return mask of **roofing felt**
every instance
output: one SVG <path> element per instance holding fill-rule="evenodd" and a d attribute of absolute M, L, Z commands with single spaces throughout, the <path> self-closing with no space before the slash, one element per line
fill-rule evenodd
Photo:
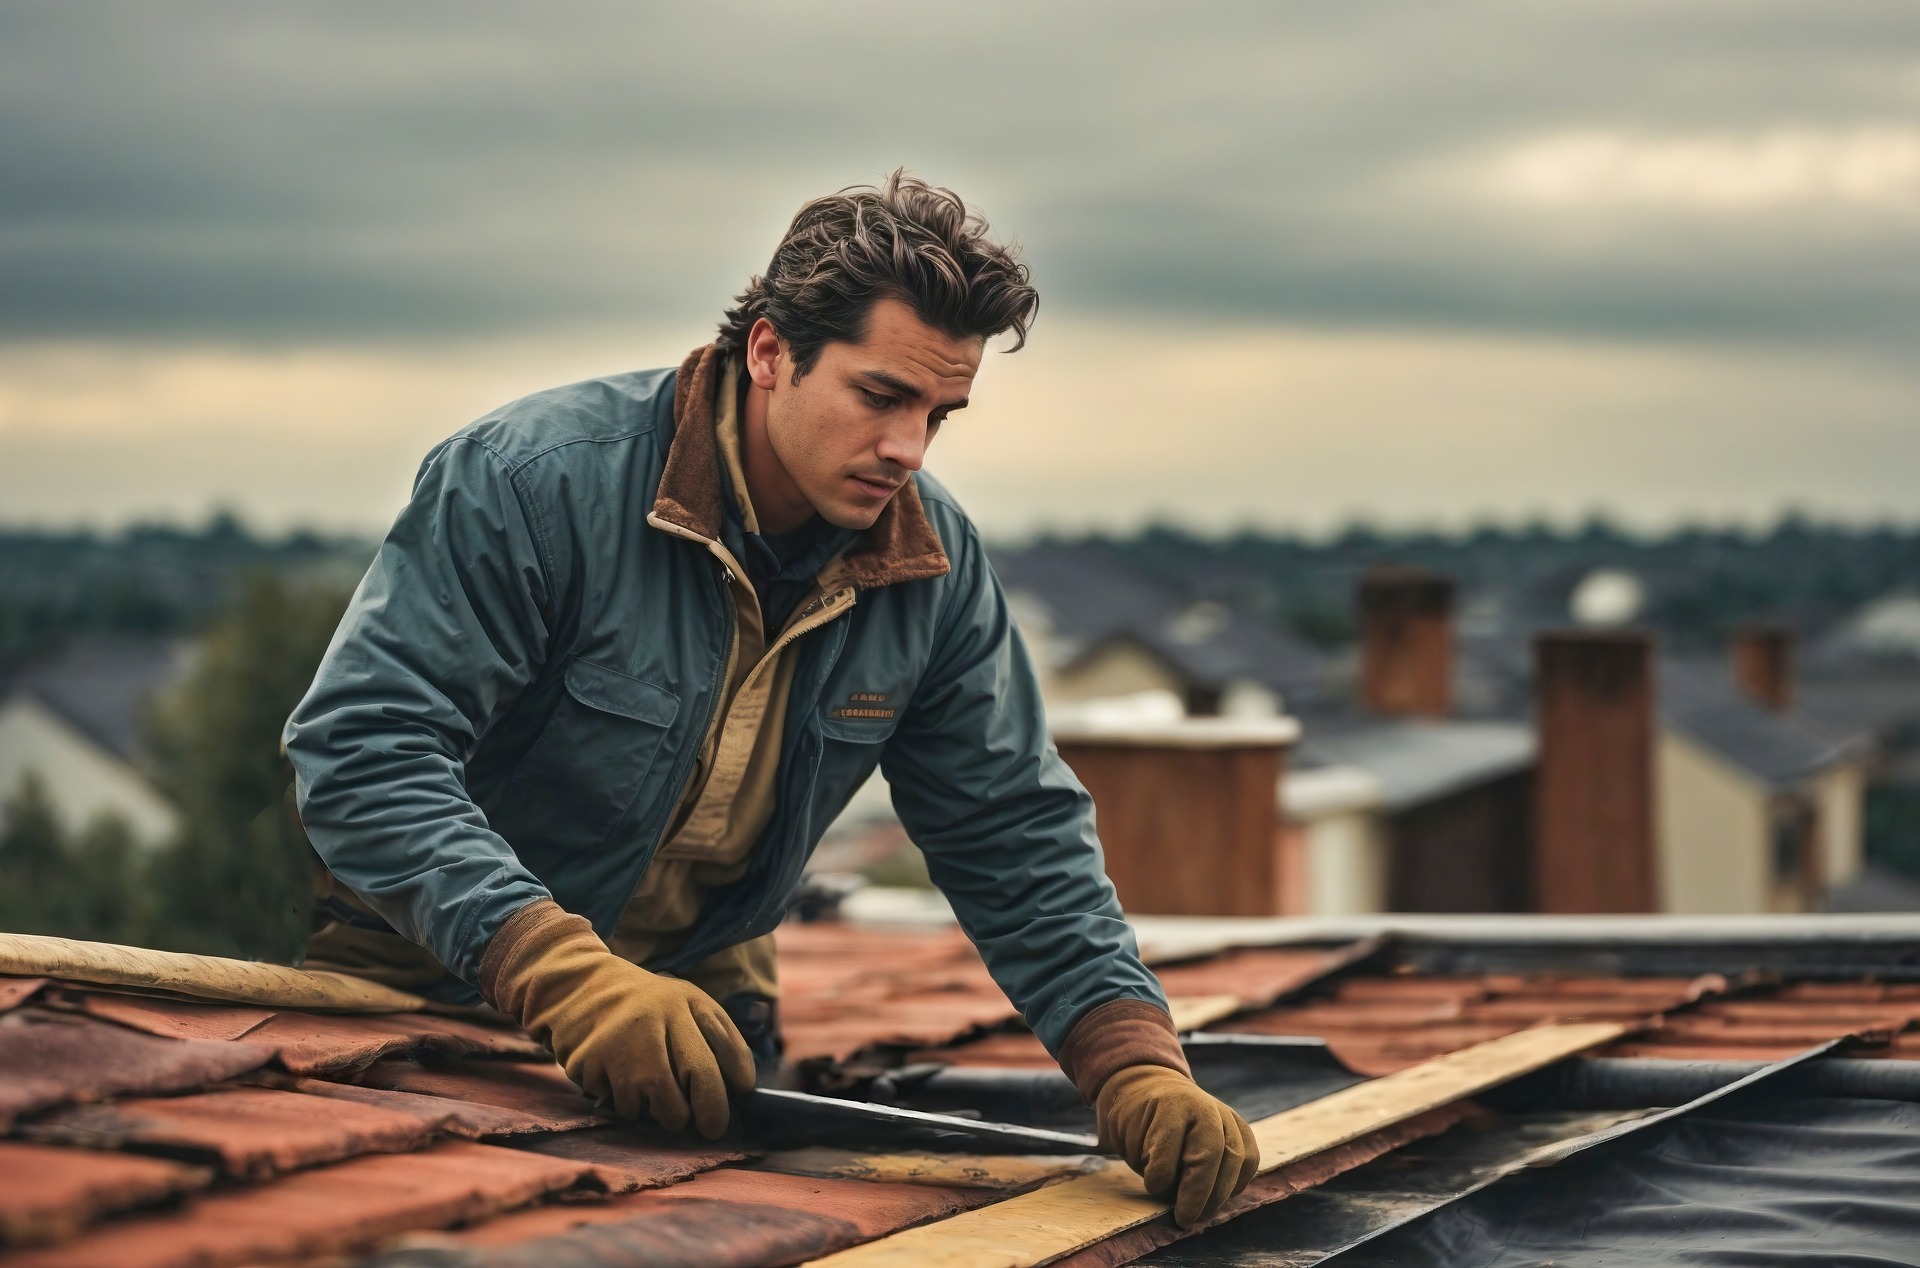
<path fill-rule="evenodd" d="M 0 1148 L 0 1175 L 32 1178 L 0 1186 L 0 1236 L 17 1247 L 0 1264 L 240 1264 L 372 1251 L 383 1264 L 790 1263 L 993 1202 L 1048 1179 L 1085 1173 L 1082 1157 L 926 1161 L 817 1147 L 762 1156 L 742 1143 L 686 1141 L 611 1122 L 516 1032 L 478 1020 L 419 1013 L 337 1014 L 170 1000 L 59 982 L 5 979 L 8 1010 L 0 1019 L 0 1091 L 16 1121 Z M 1237 1015 L 1214 1029 L 1241 1034 L 1325 1035 L 1335 1056 L 1370 1076 L 1546 1020 L 1594 1018 L 1647 1028 L 1611 1052 L 1756 1060 L 1839 1035 L 1865 1036 L 1862 1055 L 1920 1058 L 1920 982 L 1766 980 L 1764 963 L 1727 963 L 1725 973 L 1646 977 L 1400 971 L 1393 948 L 1372 944 L 1234 948 L 1157 968 L 1171 998 L 1224 1000 Z M 962 1063 L 993 1050 L 998 1065 L 1050 1066 L 956 930 L 882 931 L 790 924 L 780 930 L 790 1040 L 824 1078 L 848 1081 L 917 1056 Z M 1263 1180 L 1258 1200 L 1275 1201 L 1395 1150 L 1414 1136 L 1390 1134 Z M 1088 1253 L 1104 1264 L 1151 1251 L 1174 1233 L 1162 1223 Z M 1452 1118 L 1407 1131 L 1442 1131 Z"/>

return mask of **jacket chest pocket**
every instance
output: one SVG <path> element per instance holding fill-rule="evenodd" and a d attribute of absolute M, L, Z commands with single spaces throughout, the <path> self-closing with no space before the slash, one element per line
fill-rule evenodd
<path fill-rule="evenodd" d="M 606 667 L 577 659 L 570 662 L 564 677 L 565 690 L 553 714 L 510 777 L 512 782 L 553 802 L 601 836 L 613 827 L 643 788 L 678 711 L 679 697 L 663 688 Z"/>

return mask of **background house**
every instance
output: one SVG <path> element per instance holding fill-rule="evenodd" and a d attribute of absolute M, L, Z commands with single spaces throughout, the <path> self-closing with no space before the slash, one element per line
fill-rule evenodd
<path fill-rule="evenodd" d="M 1537 660 L 1532 631 L 1476 620 L 1457 629 L 1454 587 L 1446 577 L 1408 569 L 1372 569 L 1355 588 L 1355 643 L 1350 652 L 1322 650 L 1218 599 L 1186 597 L 1095 545 L 1035 548 L 995 558 L 1039 665 L 1054 715 L 1074 723 L 1118 709 L 1245 717 L 1284 712 L 1302 724 L 1280 779 L 1279 913 L 1529 911 L 1548 901 L 1573 909 L 1743 913 L 1817 910 L 1862 877 L 1865 789 L 1876 768 L 1872 736 L 1844 733 L 1796 708 L 1792 641 L 1774 637 L 1763 663 L 1753 639 L 1736 640 L 1726 661 L 1658 656 L 1648 635 L 1641 681 L 1649 722 L 1639 750 L 1620 759 L 1644 769 L 1644 840 L 1618 842 L 1623 858 L 1645 854 L 1645 881 L 1632 895 L 1580 894 L 1542 879 L 1542 812 L 1538 803 Z M 1569 588 L 1589 617 L 1631 616 L 1620 604 L 1599 605 L 1590 573 Z M 1738 663 L 1765 664 L 1773 678 L 1763 683 L 1737 678 Z"/>
<path fill-rule="evenodd" d="M 29 662 L 0 682 L 0 800 L 15 794 L 29 775 L 36 777 L 57 815 L 69 829 L 78 829 L 100 816 L 115 816 L 126 824 L 136 844 L 150 848 L 164 844 L 178 828 L 178 812 L 150 781 L 142 739 L 144 713 L 157 692 L 179 679 L 191 663 L 189 645 L 179 640 L 95 634 L 75 637 L 56 652 Z"/>

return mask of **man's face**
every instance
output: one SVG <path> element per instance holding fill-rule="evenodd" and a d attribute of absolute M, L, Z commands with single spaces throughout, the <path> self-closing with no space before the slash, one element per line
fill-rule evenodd
<path fill-rule="evenodd" d="M 871 526 L 895 491 L 922 466 L 927 448 L 947 415 L 965 406 L 983 354 L 984 340 L 946 335 L 920 320 L 906 303 L 889 298 L 874 303 L 861 343 L 826 343 L 812 367 L 794 384 L 789 352 L 763 318 L 748 336 L 747 362 L 755 387 L 767 391 L 765 437 L 794 490 L 823 518 L 840 527 L 859 530 Z"/>

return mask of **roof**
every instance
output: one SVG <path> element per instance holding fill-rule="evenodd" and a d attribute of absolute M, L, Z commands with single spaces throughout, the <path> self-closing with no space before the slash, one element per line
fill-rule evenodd
<path fill-rule="evenodd" d="M 1326 767 L 1353 767 L 1372 775 L 1382 788 L 1384 808 L 1392 814 L 1530 769 L 1537 746 L 1531 726 L 1497 721 L 1418 721 L 1357 722 L 1308 727 L 1297 753 L 1302 770 Z"/>
<path fill-rule="evenodd" d="M 73 638 L 56 652 L 26 664 L 0 682 L 0 699 L 16 693 L 27 694 L 123 760 L 134 761 L 141 752 L 145 710 L 156 693 L 177 680 L 190 663 L 190 648 L 179 640 L 121 635 L 86 635 Z"/>
<path fill-rule="evenodd" d="M 1694 741 L 1766 787 L 1777 790 L 1789 788 L 1855 755 L 1858 747 L 1848 742 L 1835 740 L 1795 720 L 1766 711 L 1708 672 L 1676 661 L 1665 661 L 1659 666 L 1658 694 L 1660 715 L 1664 726 Z"/>
<path fill-rule="evenodd" d="M 0 975 L 0 1243 L 0 1266 L 273 1264 L 341 1254 L 384 1265 L 792 1264 L 1009 1201 L 1043 1183 L 1090 1175 L 1085 1113 L 956 928 L 882 931 L 825 922 L 779 929 L 789 1061 L 814 1089 L 899 1104 L 951 1096 L 995 1121 L 927 1119 L 1019 1139 L 1068 1141 L 1074 1151 L 954 1156 L 886 1143 L 901 1115 L 879 1105 L 845 1104 L 879 1144 L 843 1139 L 686 1141 L 615 1123 L 585 1099 L 524 1035 L 479 1016 L 423 1012 L 345 1013 L 162 997 L 80 980 Z M 1252 1115 L 1267 1115 L 1544 1022 L 1602 1021 L 1609 1045 L 1579 1072 L 1555 1064 L 1490 1110 L 1451 1103 L 1271 1173 L 1228 1213 L 1251 1221 L 1261 1205 L 1338 1184 L 1285 1226 L 1327 1248 L 1351 1235 L 1325 1223 L 1327 1201 L 1378 1211 L 1389 1178 L 1404 1220 L 1410 1185 L 1433 1212 L 1467 1199 L 1449 1149 L 1589 1148 L 1597 1131 L 1655 1130 L 1660 1058 L 1733 1062 L 1742 1077 L 1767 1078 L 1847 1036 L 1855 1059 L 1827 1069 L 1855 1090 L 1920 1055 L 1920 926 L 1838 918 L 1827 924 L 1749 922 L 1747 940 L 1655 939 L 1649 921 L 1635 938 L 1594 940 L 1584 924 L 1427 920 L 1420 935 L 1329 939 L 1315 926 L 1182 922 L 1189 938 L 1216 931 L 1155 968 L 1180 1018 L 1219 1037 L 1189 1049 L 1197 1076 Z M 1161 1219 L 1099 1241 L 1087 1262 L 1119 1263 L 1184 1234 Z M 1882 1157 L 1919 1157 L 1920 1125 L 1882 1108 Z M 59 961 L 70 974 L 139 955 L 106 950 Z M 1740 1116 L 1716 1091 L 1672 1110 Z M 1273 945 L 1235 946 L 1223 931 L 1263 929 Z M 1787 1142 L 1782 1156 L 1813 1162 L 1812 1144 Z M 1647 958 L 1595 968 L 1625 945 Z M 1601 1071 L 1616 1105 L 1594 1110 Z M 1687 1066 L 1715 1090 L 1733 1077 Z M 369 1006 L 389 999 L 370 988 L 353 996 Z M 1511 1107 L 1547 1097 L 1552 1113 Z M 1497 1174 L 1472 1187 L 1506 1194 Z"/>
<path fill-rule="evenodd" d="M 1042 547 L 994 554 L 994 567 L 1006 588 L 1044 610 L 1071 663 L 1119 640 L 1141 645 L 1189 681 L 1216 690 L 1237 679 L 1251 680 L 1279 692 L 1290 704 L 1316 698 L 1326 690 L 1327 660 L 1315 649 L 1276 626 L 1214 601 L 1185 597 L 1134 572 L 1099 545 Z"/>
<path fill-rule="evenodd" d="M 1817 718 L 1796 713 L 1781 715 L 1762 708 L 1737 691 L 1722 664 L 1663 658 L 1656 668 L 1656 702 L 1662 726 L 1691 739 L 1754 780 L 1772 789 L 1786 788 L 1861 753 L 1857 727 L 1836 728 Z M 1456 686 L 1463 695 L 1463 712 L 1518 721 L 1530 717 L 1531 649 L 1527 640 L 1519 638 L 1462 639 L 1456 665 Z"/>

